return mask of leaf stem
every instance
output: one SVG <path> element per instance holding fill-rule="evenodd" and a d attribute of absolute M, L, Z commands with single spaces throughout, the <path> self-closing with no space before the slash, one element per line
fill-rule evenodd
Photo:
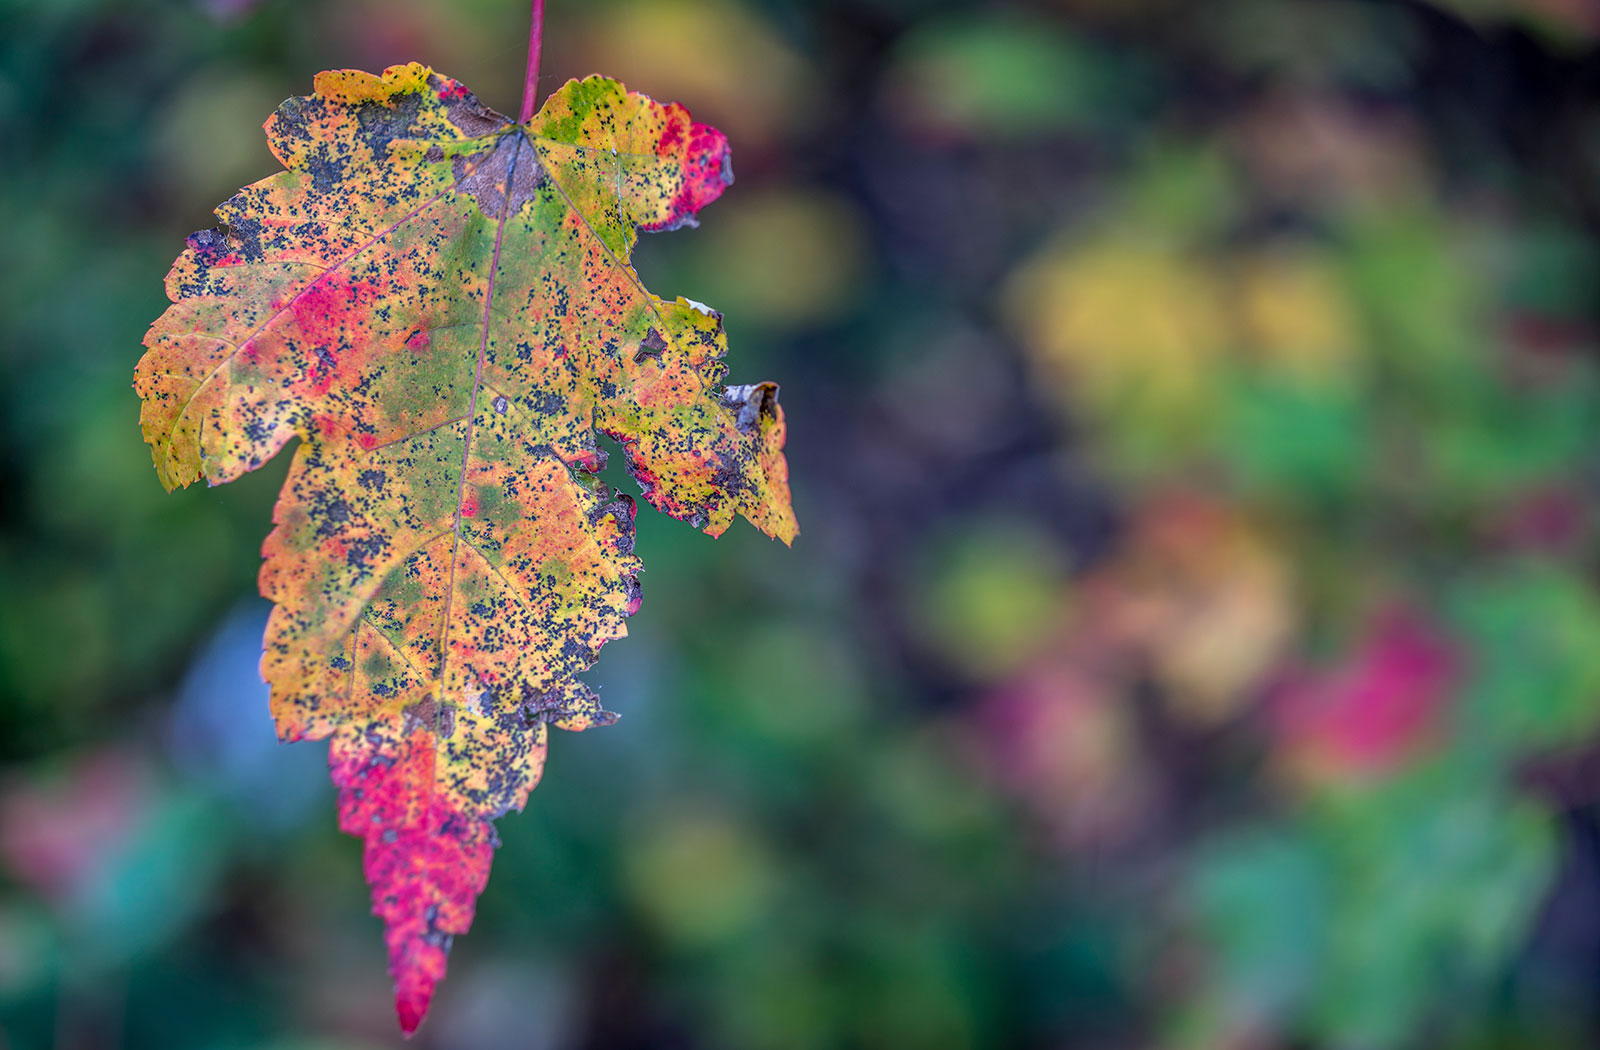
<path fill-rule="evenodd" d="M 519 123 L 526 124 L 533 116 L 537 93 L 537 86 L 542 40 L 542 28 L 544 9 L 544 0 L 531 0 L 530 26 L 524 88 Z"/>

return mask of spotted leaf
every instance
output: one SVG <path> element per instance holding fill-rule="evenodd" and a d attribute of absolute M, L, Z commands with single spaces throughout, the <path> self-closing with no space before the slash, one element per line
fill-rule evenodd
<path fill-rule="evenodd" d="M 328 738 L 343 830 L 362 837 L 375 912 L 384 922 L 400 1022 L 408 1033 L 423 1019 L 454 935 L 467 932 L 497 844 L 492 820 L 522 806 L 541 775 L 549 725 L 576 730 L 614 720 L 580 678 L 640 603 L 632 500 L 600 483 L 601 433 L 619 443 L 647 501 L 715 537 L 739 514 L 786 543 L 795 536 L 783 450 L 784 422 L 775 384 L 725 385 L 721 315 L 689 300 L 665 301 L 647 292 L 628 260 L 638 232 L 685 226 L 733 180 L 722 133 L 603 77 L 566 83 L 525 126 L 483 107 L 461 84 L 414 64 L 374 74 L 345 70 L 318 75 L 313 95 L 287 100 L 264 126 L 283 171 L 247 188 L 218 208 L 219 228 L 194 234 L 166 280 L 172 305 L 150 329 L 136 376 L 144 435 L 166 487 L 232 481 L 299 439 L 265 546 L 260 589 L 274 604 L 261 661 L 280 735 L 287 740 Z"/>

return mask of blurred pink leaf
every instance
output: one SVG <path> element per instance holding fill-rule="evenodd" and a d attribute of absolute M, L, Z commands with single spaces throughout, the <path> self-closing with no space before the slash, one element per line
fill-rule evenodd
<path fill-rule="evenodd" d="M 1328 671 L 1298 671 L 1281 687 L 1273 706 L 1275 732 L 1294 771 L 1316 780 L 1354 778 L 1386 774 L 1423 751 L 1436 736 L 1440 720 L 1457 684 L 1461 661 L 1456 647 L 1417 613 L 1403 608 L 1389 608 L 1378 616 L 1367 638 L 1345 664 Z"/>
<path fill-rule="evenodd" d="M 53 777 L 17 782 L 0 794 L 0 857 L 14 877 L 42 896 L 59 904 L 65 903 L 118 848 L 151 805 L 150 784 L 143 768 L 127 754 L 109 750 L 84 756 Z"/>

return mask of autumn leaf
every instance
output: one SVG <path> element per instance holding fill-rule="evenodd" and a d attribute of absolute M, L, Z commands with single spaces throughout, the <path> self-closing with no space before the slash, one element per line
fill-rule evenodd
<path fill-rule="evenodd" d="M 226 483 L 263 464 L 295 436 L 300 440 L 264 546 L 261 591 L 274 602 L 261 666 L 284 740 L 328 738 L 343 830 L 362 837 L 375 912 L 384 920 L 400 1024 L 409 1033 L 422 1021 L 454 936 L 468 931 L 497 840 L 491 821 L 523 804 L 542 773 L 548 725 L 577 730 L 615 720 L 580 678 L 640 604 L 632 500 L 599 482 L 601 433 L 618 442 L 646 500 L 716 537 L 739 515 L 786 543 L 795 537 L 775 384 L 725 386 L 721 315 L 690 300 L 664 301 L 646 291 L 628 261 L 637 233 L 685 226 L 733 180 L 723 134 L 603 77 L 567 82 L 521 125 L 482 106 L 461 84 L 414 63 L 374 75 L 353 70 L 320 73 L 312 96 L 288 99 L 264 126 L 284 171 L 246 188 L 217 210 L 222 227 L 194 234 L 166 280 L 171 306 L 149 331 L 136 377 L 144 433 L 165 486 Z"/>

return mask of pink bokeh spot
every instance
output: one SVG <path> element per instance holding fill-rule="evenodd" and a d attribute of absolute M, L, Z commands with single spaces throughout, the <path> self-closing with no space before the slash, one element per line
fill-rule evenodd
<path fill-rule="evenodd" d="M 1413 611 L 1395 608 L 1380 613 L 1363 643 L 1345 666 L 1322 672 L 1294 671 L 1278 690 L 1272 707 L 1277 737 L 1292 755 L 1318 770 L 1337 775 L 1383 775 L 1426 749 L 1435 735 L 1458 678 L 1460 659 L 1455 645 Z"/>

